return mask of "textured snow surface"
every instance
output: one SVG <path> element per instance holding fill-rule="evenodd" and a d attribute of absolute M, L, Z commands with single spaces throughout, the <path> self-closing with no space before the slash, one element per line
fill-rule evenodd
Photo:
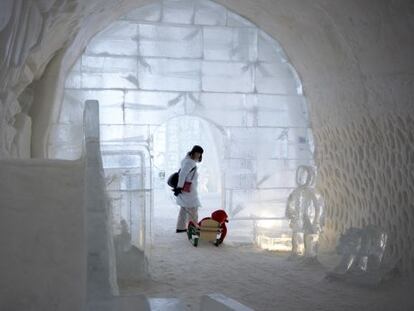
<path fill-rule="evenodd" d="M 218 292 L 234 299 L 257 311 L 336 310 L 346 311 L 350 310 L 383 311 L 387 310 L 400 311 L 414 310 L 414 299 L 412 295 L 414 285 L 402 279 L 394 279 L 375 289 L 358 287 L 338 282 L 330 282 L 325 279 L 325 272 L 329 270 L 336 258 L 324 257 L 324 266 L 316 264 L 307 264 L 296 261 L 288 261 L 288 253 L 277 253 L 265 251 L 252 247 L 224 244 L 218 248 L 211 244 L 200 243 L 197 248 L 193 247 L 184 234 L 175 234 L 174 220 L 160 219 L 155 227 L 154 243 L 150 253 L 150 263 L 152 279 L 138 284 L 125 284 L 121 293 L 131 294 L 137 291 L 151 297 L 180 297 L 188 310 L 199 310 L 199 303 L 202 295 Z"/>

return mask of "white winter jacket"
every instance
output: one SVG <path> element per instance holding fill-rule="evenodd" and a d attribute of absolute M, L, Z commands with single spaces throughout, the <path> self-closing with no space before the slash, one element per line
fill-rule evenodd
<path fill-rule="evenodd" d="M 192 183 L 190 192 L 183 192 L 176 197 L 176 202 L 180 207 L 195 208 L 201 206 L 198 196 L 197 188 L 198 182 L 198 175 L 196 163 L 191 157 L 187 155 L 181 162 L 181 167 L 177 187 L 179 188 L 183 188 L 185 182 L 190 182 Z M 191 170 L 194 168 L 193 172 Z"/>

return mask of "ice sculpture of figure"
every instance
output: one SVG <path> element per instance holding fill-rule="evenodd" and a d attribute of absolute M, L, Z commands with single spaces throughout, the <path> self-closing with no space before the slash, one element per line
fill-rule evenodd
<path fill-rule="evenodd" d="M 379 269 L 381 265 L 387 243 L 388 235 L 384 231 L 374 225 L 370 225 L 366 227 L 365 226 L 361 240 L 361 247 L 359 255 L 359 268 L 364 271 L 375 271 Z"/>
<path fill-rule="evenodd" d="M 304 247 L 304 256 L 307 258 L 316 258 L 319 234 L 323 223 L 323 200 L 313 187 L 315 178 L 315 172 L 314 167 L 302 165 L 297 168 L 296 177 L 297 188 L 289 195 L 286 208 L 286 216 L 290 221 L 290 226 L 292 229 L 292 256 L 300 256 Z"/>
<path fill-rule="evenodd" d="M 114 237 L 114 243 L 116 251 L 116 269 L 117 273 L 118 281 L 127 281 L 125 282 L 135 281 L 133 282 L 139 281 L 146 277 L 147 273 L 147 259 L 145 256 L 144 251 L 132 244 L 131 235 L 129 231 L 128 224 L 123 218 L 120 223 L 121 227 L 121 232 Z"/>
<path fill-rule="evenodd" d="M 361 229 L 355 228 L 349 228 L 346 233 L 341 235 L 336 249 L 337 253 L 343 256 L 341 260 L 334 270 L 335 273 L 343 274 L 350 270 L 350 268 L 354 265 L 357 256 L 361 248 Z"/>
<path fill-rule="evenodd" d="M 131 235 L 129 232 L 127 223 L 123 218 L 120 223 L 121 227 L 121 232 L 119 235 L 115 236 L 115 239 L 114 239 L 116 251 L 119 253 L 129 251 L 132 245 L 131 242 Z"/>
<path fill-rule="evenodd" d="M 355 228 L 350 228 L 340 237 L 337 248 L 338 254 L 342 255 L 342 259 L 333 272 L 335 274 L 356 273 L 360 274 L 366 272 L 371 273 L 375 273 L 379 271 L 387 242 L 387 234 L 379 228 L 373 225 L 369 225 L 361 229 Z"/>

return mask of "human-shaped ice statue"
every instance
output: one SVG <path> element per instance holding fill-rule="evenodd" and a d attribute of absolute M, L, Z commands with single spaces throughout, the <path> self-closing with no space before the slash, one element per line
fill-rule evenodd
<path fill-rule="evenodd" d="M 316 258 L 317 253 L 319 233 L 323 224 L 323 201 L 321 197 L 314 188 L 315 172 L 314 168 L 310 166 L 302 165 L 297 168 L 296 177 L 297 188 L 289 195 L 286 208 L 286 216 L 290 221 L 290 226 L 292 229 L 292 256 L 301 256 L 303 248 L 305 258 Z"/>

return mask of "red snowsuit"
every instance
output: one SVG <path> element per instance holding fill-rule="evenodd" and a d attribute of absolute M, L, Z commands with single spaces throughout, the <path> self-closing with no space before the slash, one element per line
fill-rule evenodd
<path fill-rule="evenodd" d="M 199 227 L 203 221 L 207 219 L 212 219 L 220 223 L 221 233 L 221 234 L 218 240 L 218 243 L 221 244 L 225 238 L 227 233 L 227 228 L 225 223 L 228 222 L 228 216 L 224 210 L 215 210 L 211 215 L 211 217 L 207 217 L 202 219 L 198 224 Z M 196 227 L 196 225 L 191 221 L 190 220 L 188 227 L 192 226 Z"/>

